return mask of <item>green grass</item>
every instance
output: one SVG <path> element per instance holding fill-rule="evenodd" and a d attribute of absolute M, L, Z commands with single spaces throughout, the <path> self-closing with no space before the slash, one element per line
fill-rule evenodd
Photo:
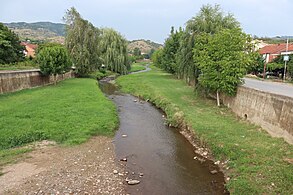
<path fill-rule="evenodd" d="M 240 120 L 228 109 L 224 107 L 218 108 L 214 100 L 208 100 L 197 96 L 193 88 L 186 85 L 182 80 L 178 80 L 173 76 L 158 69 L 153 67 L 151 72 L 122 76 L 117 79 L 118 84 L 124 92 L 130 93 L 150 100 L 167 113 L 170 123 L 174 125 L 184 122 L 193 128 L 197 137 L 205 143 L 212 151 L 216 160 L 229 160 L 229 169 L 225 172 L 231 179 L 227 184 L 228 190 L 233 194 L 293 194 L 293 165 L 285 161 L 286 158 L 293 159 L 293 146 L 288 144 L 281 139 L 274 138 L 270 137 L 267 133 L 256 126 Z"/>
<path fill-rule="evenodd" d="M 34 61 L 24 60 L 26 61 L 20 62 L 19 62 L 11 64 L 0 64 L 0 71 L 3 70 L 22 70 L 37 69 L 39 68 L 38 65 L 36 65 Z"/>
<path fill-rule="evenodd" d="M 55 141 L 59 143 L 69 144 L 82 143 L 94 135 L 105 135 L 109 136 L 114 134 L 114 130 L 117 126 L 118 122 L 118 118 L 114 104 L 105 97 L 99 89 L 95 80 L 91 79 L 70 79 L 59 83 L 55 86 L 50 86 L 21 91 L 8 94 L 0 95 L 0 150 L 11 148 L 35 141 L 47 139 Z"/>
<path fill-rule="evenodd" d="M 144 70 L 146 69 L 145 64 L 141 63 L 134 63 L 131 65 L 131 69 L 130 72 L 135 72 L 139 71 Z"/>

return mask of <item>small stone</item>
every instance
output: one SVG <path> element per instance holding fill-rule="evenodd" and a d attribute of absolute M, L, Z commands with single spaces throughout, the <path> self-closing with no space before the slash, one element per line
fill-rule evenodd
<path fill-rule="evenodd" d="M 114 174 L 118 174 L 118 171 L 116 170 L 113 171 Z"/>
<path fill-rule="evenodd" d="M 144 174 L 143 173 L 139 173 L 139 177 L 142 177 Z"/>
<path fill-rule="evenodd" d="M 207 156 L 208 152 L 203 152 L 203 156 Z"/>
<path fill-rule="evenodd" d="M 230 179 L 230 177 L 227 177 L 226 180 L 229 181 Z"/>
<path fill-rule="evenodd" d="M 165 115 L 162 115 L 162 118 L 165 118 Z"/>
<path fill-rule="evenodd" d="M 134 173 L 136 172 L 132 172 L 132 175 L 136 174 Z"/>
<path fill-rule="evenodd" d="M 124 174 L 120 173 L 117 174 L 120 176 L 124 176 Z"/>
<path fill-rule="evenodd" d="M 140 183 L 140 181 L 136 180 L 131 180 L 127 182 L 129 186 L 130 185 L 135 185 Z"/>
<path fill-rule="evenodd" d="M 273 183 L 270 184 L 273 186 L 275 186 L 275 184 Z"/>
<path fill-rule="evenodd" d="M 128 136 L 124 134 L 121 136 L 124 137 L 124 138 Z"/>
<path fill-rule="evenodd" d="M 219 165 L 220 163 L 220 161 L 218 161 L 214 162 L 215 165 Z"/>
<path fill-rule="evenodd" d="M 197 157 L 196 156 L 192 159 L 197 160 Z"/>
<path fill-rule="evenodd" d="M 119 160 L 121 161 L 125 161 L 126 163 L 127 159 L 128 158 L 123 158 Z"/>
<path fill-rule="evenodd" d="M 147 99 L 146 102 L 149 102 L 149 99 Z"/>
<path fill-rule="evenodd" d="M 137 100 L 134 100 L 134 102 L 137 102 Z"/>
<path fill-rule="evenodd" d="M 213 170 L 209 172 L 212 174 L 215 174 L 219 172 L 217 170 Z"/>

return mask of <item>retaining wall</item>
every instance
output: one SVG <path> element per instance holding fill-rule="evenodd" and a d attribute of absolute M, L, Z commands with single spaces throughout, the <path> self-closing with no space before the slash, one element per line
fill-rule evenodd
<path fill-rule="evenodd" d="M 52 76 L 43 76 L 40 71 L 40 70 L 36 69 L 34 70 L 14 71 L 0 71 L 0 94 L 17 91 L 20 90 L 30 88 L 47 85 L 50 84 L 54 83 L 54 77 Z M 65 79 L 74 77 L 74 73 L 72 71 L 66 73 L 62 75 L 58 75 L 57 77 L 57 81 L 60 81 Z"/>
<path fill-rule="evenodd" d="M 266 130 L 273 136 L 279 137 L 283 137 L 289 143 L 293 144 L 293 98 L 285 96 L 273 94 L 241 86 L 238 89 L 236 97 L 230 97 L 224 96 L 222 99 L 224 104 L 232 109 L 233 112 L 239 116 L 248 120 L 251 122 L 261 126 L 262 128 Z"/>

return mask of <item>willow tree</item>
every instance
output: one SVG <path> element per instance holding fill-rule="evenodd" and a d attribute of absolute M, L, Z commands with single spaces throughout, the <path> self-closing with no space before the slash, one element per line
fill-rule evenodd
<path fill-rule="evenodd" d="M 99 48 L 101 55 L 102 60 L 107 69 L 121 74 L 126 74 L 130 69 L 130 63 L 128 62 L 127 41 L 122 35 L 113 29 L 109 28 L 105 28 L 101 30 L 101 39 L 99 44 Z"/>
<path fill-rule="evenodd" d="M 84 19 L 80 15 L 74 7 L 67 11 L 64 17 L 64 21 L 66 22 L 66 33 L 65 44 L 67 48 L 72 59 L 72 61 L 76 68 L 77 74 L 83 76 L 98 69 L 100 67 L 101 63 L 99 56 L 100 56 L 99 49 L 99 40 L 100 30 L 94 27 L 91 23 Z"/>
<path fill-rule="evenodd" d="M 195 42 L 197 41 L 197 37 L 204 33 L 212 35 L 218 32 L 223 29 L 230 29 L 239 28 L 240 25 L 238 21 L 234 18 L 232 14 L 225 14 L 221 9 L 219 5 L 212 6 L 208 4 L 203 6 L 198 14 L 194 17 L 187 21 L 185 30 L 181 38 L 180 43 L 180 47 L 177 54 L 178 74 L 180 78 L 185 79 L 187 83 L 191 84 L 192 83 L 196 85 L 199 81 L 197 79 L 200 73 L 200 68 L 199 70 L 198 64 L 193 58 L 195 52 L 199 52 L 196 50 L 194 50 Z"/>

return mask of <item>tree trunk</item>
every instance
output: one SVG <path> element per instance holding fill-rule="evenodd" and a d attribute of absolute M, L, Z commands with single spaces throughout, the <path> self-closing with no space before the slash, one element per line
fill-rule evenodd
<path fill-rule="evenodd" d="M 218 89 L 216 93 L 217 97 L 217 106 L 220 106 L 220 99 L 219 95 L 219 91 Z"/>

